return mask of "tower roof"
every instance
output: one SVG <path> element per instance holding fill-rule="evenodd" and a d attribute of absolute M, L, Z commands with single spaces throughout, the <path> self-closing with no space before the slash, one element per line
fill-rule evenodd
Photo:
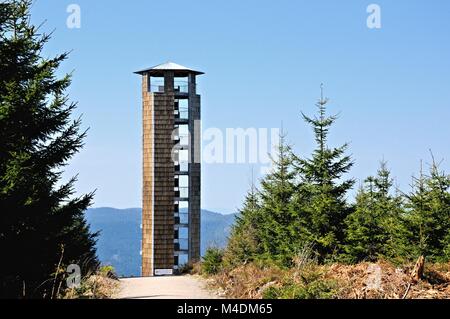
<path fill-rule="evenodd" d="M 159 76 L 163 75 L 165 71 L 173 71 L 175 74 L 175 76 L 185 76 L 191 73 L 198 75 L 204 74 L 203 72 L 194 70 L 173 62 L 165 62 L 167 63 L 160 64 L 153 67 L 138 71 L 137 71 L 133 73 L 139 74 L 143 74 L 147 73 L 151 75 Z"/>

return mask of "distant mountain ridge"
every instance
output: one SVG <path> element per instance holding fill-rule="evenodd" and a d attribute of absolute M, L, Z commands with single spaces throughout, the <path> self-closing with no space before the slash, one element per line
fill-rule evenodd
<path fill-rule="evenodd" d="M 140 275 L 141 261 L 140 251 L 141 239 L 141 208 L 118 209 L 106 207 L 100 208 L 92 208 L 87 210 L 86 215 L 87 222 L 91 225 L 91 230 L 94 232 L 100 231 L 100 235 L 97 243 L 97 253 L 102 264 L 106 264 L 114 266 L 119 276 L 130 277 Z M 201 210 L 201 254 L 203 255 L 207 248 L 211 246 L 224 247 L 226 244 L 230 228 L 234 221 L 234 214 L 224 215 L 214 212 L 206 210 Z"/>

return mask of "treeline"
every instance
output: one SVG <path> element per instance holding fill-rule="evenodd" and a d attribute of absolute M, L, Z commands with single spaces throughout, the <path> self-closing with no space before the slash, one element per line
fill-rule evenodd
<path fill-rule="evenodd" d="M 409 192 L 404 193 L 395 188 L 386 162 L 382 162 L 376 175 L 366 178 L 359 188 L 355 202 L 349 202 L 348 194 L 355 184 L 355 179 L 344 179 L 354 163 L 351 157 L 346 155 L 348 144 L 335 148 L 330 148 L 327 143 L 329 129 L 338 118 L 326 115 L 327 100 L 322 97 L 318 103 L 318 114 L 314 117 L 303 116 L 304 121 L 311 126 L 315 135 L 316 148 L 308 159 L 294 153 L 284 136 L 280 136 L 277 155 L 273 160 L 273 170 L 262 179 L 259 188 L 252 186 L 238 215 L 223 256 L 223 263 L 231 267 L 256 260 L 265 260 L 288 266 L 292 264 L 294 258 L 307 247 L 321 263 L 335 261 L 352 263 L 377 260 L 381 258 L 401 262 L 414 259 L 422 255 L 431 261 L 448 261 L 450 257 L 450 176 L 441 171 L 438 164 L 433 160 L 429 168 L 414 178 Z"/>

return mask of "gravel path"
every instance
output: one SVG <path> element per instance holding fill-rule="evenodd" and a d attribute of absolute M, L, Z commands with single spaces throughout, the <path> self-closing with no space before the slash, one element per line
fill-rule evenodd
<path fill-rule="evenodd" d="M 205 288 L 205 282 L 200 278 L 196 276 L 168 276 L 166 277 L 154 277 L 128 278 L 120 279 L 121 290 L 116 298 L 127 299 L 214 299 L 219 298 Z"/>

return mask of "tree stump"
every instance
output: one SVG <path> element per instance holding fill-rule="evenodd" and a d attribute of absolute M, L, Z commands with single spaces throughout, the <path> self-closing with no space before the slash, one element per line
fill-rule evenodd
<path fill-rule="evenodd" d="M 418 282 L 419 281 L 423 278 L 424 266 L 425 259 L 424 256 L 420 256 L 417 261 L 411 273 L 411 277 L 414 282 Z"/>

